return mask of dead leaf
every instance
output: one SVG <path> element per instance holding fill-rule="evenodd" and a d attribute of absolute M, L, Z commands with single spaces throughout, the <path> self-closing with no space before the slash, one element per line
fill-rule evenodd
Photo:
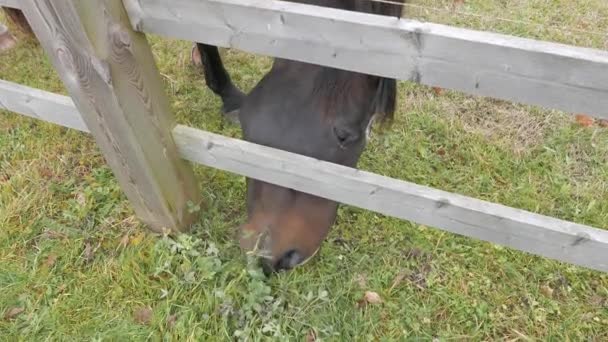
<path fill-rule="evenodd" d="M 167 326 L 169 329 L 173 329 L 176 323 L 177 317 L 177 315 L 175 314 L 171 314 L 173 315 L 168 316 L 167 321 Z"/>
<path fill-rule="evenodd" d="M 57 255 L 51 254 L 50 254 L 45 261 L 44 264 L 46 266 L 49 268 L 51 268 L 55 263 L 57 259 Z"/>
<path fill-rule="evenodd" d="M 354 280 L 359 286 L 362 290 L 363 289 L 367 287 L 367 279 L 365 275 L 363 274 L 357 274 L 356 276 L 355 274 Z"/>
<path fill-rule="evenodd" d="M 84 253 L 84 257 L 85 261 L 89 262 L 93 259 L 94 253 L 93 249 L 90 242 L 86 242 L 85 245 Z"/>
<path fill-rule="evenodd" d="M 436 152 L 438 155 L 443 156 L 447 153 L 446 152 L 444 148 L 439 148 Z"/>
<path fill-rule="evenodd" d="M 443 89 L 439 87 L 432 87 L 433 91 L 435 94 L 435 95 L 439 96 L 443 93 Z"/>
<path fill-rule="evenodd" d="M 65 284 L 61 284 L 57 289 L 57 293 L 63 293 L 67 287 L 67 285 Z"/>
<path fill-rule="evenodd" d="M 576 122 L 580 125 L 584 127 L 589 127 L 593 125 L 594 123 L 594 119 L 591 117 L 587 115 L 583 114 L 577 114 L 575 117 Z"/>
<path fill-rule="evenodd" d="M 79 192 L 76 196 L 76 200 L 79 205 L 81 206 L 85 206 L 86 204 L 86 196 L 82 193 Z"/>
<path fill-rule="evenodd" d="M 366 291 L 362 299 L 360 299 L 357 303 L 358 307 L 361 308 L 366 306 L 369 304 L 378 304 L 382 303 L 382 300 L 379 294 L 375 292 L 371 291 Z"/>
<path fill-rule="evenodd" d="M 306 336 L 306 342 L 313 342 L 317 341 L 317 337 L 316 333 L 314 329 L 310 329 Z"/>
<path fill-rule="evenodd" d="M 542 285 L 540 288 L 541 293 L 547 297 L 551 298 L 553 297 L 553 293 L 554 291 L 551 287 L 546 285 Z"/>
<path fill-rule="evenodd" d="M 147 325 L 151 323 L 152 317 L 153 312 L 151 308 L 147 307 L 139 307 L 134 313 L 134 318 L 136 322 L 143 325 Z"/>
<path fill-rule="evenodd" d="M 16 317 L 25 311 L 24 308 L 20 307 L 14 307 L 9 309 L 5 312 L 4 319 L 6 320 L 10 320 Z"/>
<path fill-rule="evenodd" d="M 200 54 L 196 46 L 193 46 L 192 50 L 191 51 L 191 62 L 196 66 L 201 66 L 202 64 L 202 59 Z"/>
<path fill-rule="evenodd" d="M 604 128 L 608 128 L 608 119 L 601 119 L 597 121 L 599 126 Z"/>
<path fill-rule="evenodd" d="M 125 234 L 121 239 L 119 245 L 119 247 L 125 248 L 128 244 L 130 240 L 129 234 Z"/>

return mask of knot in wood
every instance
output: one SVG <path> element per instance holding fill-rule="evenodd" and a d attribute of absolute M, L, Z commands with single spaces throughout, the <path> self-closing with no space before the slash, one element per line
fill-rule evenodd
<path fill-rule="evenodd" d="M 112 24 L 109 29 L 110 37 L 113 46 L 119 49 L 129 49 L 131 45 L 132 41 L 129 32 L 123 28 L 120 24 Z"/>

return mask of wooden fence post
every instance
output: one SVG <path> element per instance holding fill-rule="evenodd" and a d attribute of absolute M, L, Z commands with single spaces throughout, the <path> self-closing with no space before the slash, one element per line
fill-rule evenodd
<path fill-rule="evenodd" d="M 187 230 L 197 215 L 188 211 L 188 202 L 198 203 L 201 197 L 192 169 L 178 154 L 171 132 L 175 124 L 161 78 L 145 35 L 133 31 L 121 0 L 22 0 L 21 7 L 38 39 L 50 58 L 94 138 L 134 208 L 138 217 L 154 231 L 173 230 Z"/>

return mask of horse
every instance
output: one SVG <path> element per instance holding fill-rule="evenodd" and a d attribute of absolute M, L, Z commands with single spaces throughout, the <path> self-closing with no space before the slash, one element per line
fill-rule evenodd
<path fill-rule="evenodd" d="M 195 43 L 194 50 L 200 58 L 206 85 L 222 101 L 222 113 L 228 117 L 235 117 L 240 124 L 244 141 L 255 143 L 355 168 L 367 142 L 369 132 L 374 122 L 389 123 L 395 113 L 397 84 L 395 79 L 370 75 L 275 57 L 271 68 L 247 95 L 233 83 L 224 66 L 217 47 L 201 43 Z M 284 270 L 289 270 L 310 260 L 318 251 L 335 221 L 339 204 L 330 200 L 258 180 L 246 178 L 247 222 L 240 227 L 239 245 L 246 252 L 258 251 L 264 271 L 268 274 Z M 401 18 L 404 0 L 383 3 L 366 0 L 297 0 L 293 2 Z"/>
<path fill-rule="evenodd" d="M 207 87 L 222 100 L 222 114 L 240 123 L 244 140 L 255 143 L 355 168 L 367 142 L 369 132 L 374 122 L 389 123 L 395 113 L 397 80 L 285 59 L 275 58 L 271 68 L 247 95 L 232 82 L 217 47 L 201 43 L 194 43 L 202 68 Z M 330 200 L 258 180 L 247 178 L 246 183 L 247 222 L 240 227 L 239 244 L 244 251 L 260 251 L 263 268 L 266 274 L 283 270 L 288 270 L 305 263 L 316 254 L 335 222 L 339 204 Z M 401 18 L 402 6 L 407 0 L 394 0 L 389 3 L 369 0 L 289 0 L 294 2 L 351 11 Z M 31 29 L 21 11 L 3 8 L 10 18 L 25 32 L 31 34 Z"/>

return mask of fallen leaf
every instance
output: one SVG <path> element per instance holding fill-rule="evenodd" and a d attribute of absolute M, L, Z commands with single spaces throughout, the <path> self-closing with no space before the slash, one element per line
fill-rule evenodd
<path fill-rule="evenodd" d="M 382 303 L 382 300 L 379 294 L 375 292 L 371 291 L 366 291 L 362 299 L 360 299 L 357 303 L 358 307 L 361 308 L 366 306 L 369 304 L 378 304 Z"/>
<path fill-rule="evenodd" d="M 594 119 L 591 117 L 587 115 L 581 114 L 577 114 L 575 117 L 576 122 L 580 125 L 584 127 L 589 127 L 593 125 L 594 123 Z"/>
<path fill-rule="evenodd" d="M 306 342 L 313 342 L 317 341 L 317 336 L 315 331 L 314 330 L 314 329 L 309 330 L 309 331 L 306 336 Z"/>
<path fill-rule="evenodd" d="M 602 119 L 598 120 L 598 125 L 601 127 L 608 128 L 608 119 Z"/>
<path fill-rule="evenodd" d="M 57 289 L 57 293 L 63 293 L 67 287 L 67 285 L 65 284 L 61 284 Z"/>
<path fill-rule="evenodd" d="M 125 234 L 121 239 L 119 245 L 119 247 L 121 247 L 125 248 L 128 244 L 130 239 L 129 234 Z"/>
<path fill-rule="evenodd" d="M 19 315 L 25 311 L 24 308 L 20 307 L 15 307 L 8 309 L 5 313 L 4 318 L 5 320 L 9 320 L 14 318 Z"/>
<path fill-rule="evenodd" d="M 79 205 L 81 206 L 85 206 L 86 204 L 86 196 L 82 193 L 78 193 L 76 196 L 76 200 Z"/>
<path fill-rule="evenodd" d="M 50 254 L 47 258 L 44 263 L 48 268 L 51 268 L 55 263 L 57 259 L 57 256 L 53 254 Z"/>
<path fill-rule="evenodd" d="M 438 96 L 442 94 L 443 93 L 443 89 L 439 87 L 432 87 L 434 93 Z"/>
<path fill-rule="evenodd" d="M 152 313 L 153 315 L 152 309 L 148 307 L 139 307 L 134 313 L 134 318 L 136 322 L 143 325 L 147 325 L 150 324 L 152 317 Z"/>
<path fill-rule="evenodd" d="M 202 59 L 200 54 L 196 46 L 193 46 L 192 50 L 191 51 L 191 62 L 196 66 L 201 66 L 202 64 Z"/>
<path fill-rule="evenodd" d="M 173 329 L 175 325 L 177 319 L 177 315 L 175 314 L 171 314 L 167 319 L 167 326 L 169 329 Z"/>
<path fill-rule="evenodd" d="M 546 285 L 542 285 L 540 288 L 541 293 L 547 297 L 551 298 L 553 297 L 553 293 L 554 291 L 551 287 Z"/>
<path fill-rule="evenodd" d="M 84 252 L 83 251 L 85 261 L 90 262 L 93 258 L 94 252 L 90 242 L 86 242 Z"/>

